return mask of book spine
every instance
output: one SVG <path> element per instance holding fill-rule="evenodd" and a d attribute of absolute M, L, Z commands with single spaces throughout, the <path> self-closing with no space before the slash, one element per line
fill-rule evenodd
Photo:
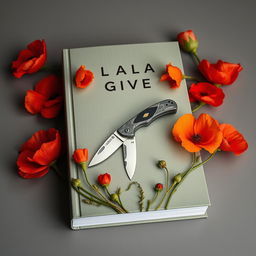
<path fill-rule="evenodd" d="M 67 152 L 68 150 L 69 176 L 70 182 L 72 178 L 79 178 L 78 173 L 78 168 L 72 160 L 72 155 L 74 151 L 77 147 L 75 137 L 74 107 L 73 98 L 73 82 L 70 61 L 70 49 L 63 49 L 63 58 L 64 76 L 65 98 L 65 102 L 66 120 L 68 147 Z M 78 194 L 74 191 L 70 184 L 71 206 L 71 215 L 72 219 L 81 217 L 81 212 L 80 199 Z M 72 221 L 71 222 L 71 228 L 73 228 Z"/>

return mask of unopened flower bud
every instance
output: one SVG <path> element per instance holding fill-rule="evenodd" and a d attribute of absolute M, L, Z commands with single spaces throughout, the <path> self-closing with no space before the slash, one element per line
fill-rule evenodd
<path fill-rule="evenodd" d="M 101 186 L 106 187 L 110 184 L 111 180 L 111 175 L 107 173 L 103 174 L 102 174 L 98 176 L 98 182 Z"/>
<path fill-rule="evenodd" d="M 162 169 L 167 167 L 166 161 L 162 160 L 161 159 L 158 163 L 158 167 Z"/>
<path fill-rule="evenodd" d="M 158 182 L 155 186 L 155 191 L 159 192 L 163 190 L 163 184 L 159 183 Z"/>
<path fill-rule="evenodd" d="M 72 178 L 71 182 L 73 186 L 78 188 L 79 187 L 81 186 L 81 180 L 79 179 Z"/>
<path fill-rule="evenodd" d="M 114 193 L 110 195 L 111 200 L 115 202 L 119 202 L 119 198 L 117 194 L 115 193 Z"/>
<path fill-rule="evenodd" d="M 195 35 L 192 30 L 188 30 L 179 34 L 178 34 L 177 38 L 180 45 L 183 50 L 189 53 L 196 53 L 198 46 L 198 41 Z"/>
<path fill-rule="evenodd" d="M 173 182 L 180 183 L 182 179 L 182 175 L 180 173 L 178 174 L 175 176 L 174 176 L 173 180 L 175 181 Z"/>

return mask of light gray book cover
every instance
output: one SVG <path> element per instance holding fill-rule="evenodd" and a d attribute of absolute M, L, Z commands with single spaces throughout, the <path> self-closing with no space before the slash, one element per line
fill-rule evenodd
<path fill-rule="evenodd" d="M 165 184 L 165 172 L 156 166 L 157 161 L 163 159 L 167 162 L 171 177 L 187 168 L 191 163 L 191 154 L 186 151 L 172 138 L 171 131 L 173 125 L 178 118 L 184 114 L 191 113 L 191 109 L 185 79 L 181 83 L 180 88 L 171 89 L 168 82 L 160 82 L 160 77 L 165 71 L 166 64 L 170 63 L 183 71 L 182 62 L 178 42 L 165 42 L 161 43 L 154 43 L 123 45 L 89 47 L 63 50 L 67 123 L 70 178 L 79 178 L 83 180 L 82 171 L 72 162 L 72 154 L 76 148 L 88 148 L 90 161 L 94 154 L 107 138 L 124 123 L 147 107 L 162 100 L 171 99 L 177 103 L 179 109 L 175 115 L 167 115 L 158 119 L 148 126 L 140 129 L 136 132 L 137 161 L 135 174 L 131 180 L 141 183 L 145 193 L 144 206 L 147 200 L 152 198 L 154 194 L 154 184 L 159 183 Z M 138 199 L 138 192 L 134 186 L 127 192 L 123 192 L 121 196 L 124 205 L 131 212 L 141 214 L 140 221 L 134 221 L 128 217 L 130 213 L 126 214 L 117 214 L 111 209 L 104 206 L 94 206 L 83 203 L 77 193 L 71 188 L 72 210 L 73 221 L 77 219 L 111 215 L 113 219 L 109 224 L 93 225 L 89 227 L 156 221 L 185 218 L 202 217 L 206 215 L 159 219 L 152 211 L 147 212 L 146 216 L 139 212 L 137 203 Z M 203 167 L 200 167 L 189 175 L 184 181 L 172 198 L 168 209 L 180 209 L 210 205 Z M 124 191 L 130 182 L 124 168 L 122 148 L 120 148 L 106 160 L 98 165 L 88 168 L 87 173 L 92 183 L 97 183 L 97 175 L 108 172 L 113 177 L 109 189 L 112 193 L 120 186 Z M 94 80 L 86 89 L 80 89 L 74 86 L 75 73 L 82 64 L 94 73 Z M 124 215 L 122 221 L 118 221 L 117 215 Z M 85 228 L 86 224 L 73 229 Z"/>

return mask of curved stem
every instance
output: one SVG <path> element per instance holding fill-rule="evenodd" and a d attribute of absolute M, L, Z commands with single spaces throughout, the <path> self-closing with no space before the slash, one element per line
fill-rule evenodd
<path fill-rule="evenodd" d="M 168 190 L 169 184 L 169 172 L 167 168 L 167 167 L 164 168 L 166 172 L 166 190 Z"/>
<path fill-rule="evenodd" d="M 207 104 L 203 102 L 200 102 L 196 107 L 192 109 L 192 113 L 196 112 L 198 110 L 205 105 Z"/>
<path fill-rule="evenodd" d="M 174 187 L 174 186 L 178 183 L 174 181 L 173 183 L 165 193 L 161 200 L 155 209 L 156 210 L 158 210 L 161 205 L 163 202 L 166 196 Z"/>
<path fill-rule="evenodd" d="M 196 52 L 192 52 L 192 55 L 197 63 L 198 65 L 200 62 L 200 58 L 198 56 Z"/>
<path fill-rule="evenodd" d="M 156 191 L 152 199 L 147 201 L 147 206 L 146 211 L 149 211 L 150 206 L 154 203 L 159 194 L 159 191 Z"/>
<path fill-rule="evenodd" d="M 176 185 L 173 189 L 169 195 L 165 208 L 166 209 L 168 209 L 168 207 L 170 200 L 172 196 L 177 190 L 178 188 L 185 179 L 189 174 L 189 173 L 206 163 L 211 159 L 212 159 L 215 154 L 216 154 L 218 150 L 217 150 L 211 154 L 210 155 L 207 159 L 200 163 L 196 165 L 194 165 L 195 163 L 195 159 L 193 162 L 190 168 L 182 174 L 182 180 L 177 184 Z"/>
<path fill-rule="evenodd" d="M 187 79 L 192 80 L 199 82 L 203 82 L 201 80 L 196 77 L 187 75 L 183 75 L 183 79 Z"/>

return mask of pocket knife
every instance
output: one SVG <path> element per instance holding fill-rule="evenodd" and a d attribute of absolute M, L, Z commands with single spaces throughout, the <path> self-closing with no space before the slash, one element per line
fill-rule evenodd
<path fill-rule="evenodd" d="M 96 165 L 104 161 L 110 156 L 121 146 L 123 146 L 123 156 L 124 166 L 127 174 L 130 180 L 131 180 L 134 174 L 136 166 L 136 150 L 135 133 L 138 129 L 142 127 L 147 126 L 160 117 L 169 114 L 175 114 L 177 111 L 177 106 L 176 102 L 170 99 L 166 99 L 155 104 L 147 108 L 132 118 L 111 134 L 108 138 L 100 147 L 93 157 L 89 164 L 89 167 Z"/>

